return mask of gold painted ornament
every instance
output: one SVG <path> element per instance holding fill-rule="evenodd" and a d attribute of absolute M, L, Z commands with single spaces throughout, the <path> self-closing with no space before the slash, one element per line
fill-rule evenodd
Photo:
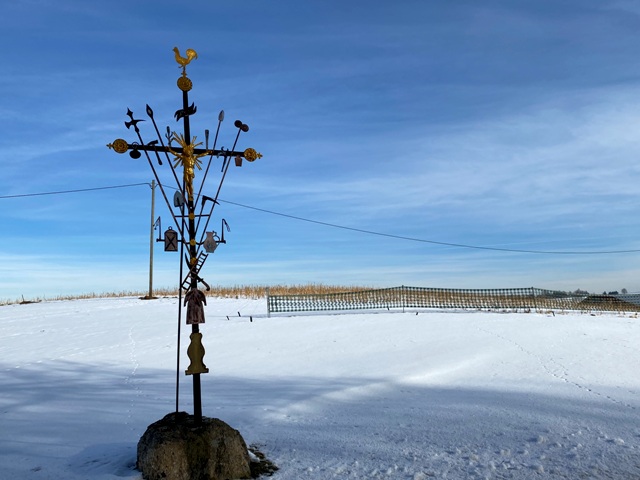
<path fill-rule="evenodd" d="M 201 171 L 201 162 L 200 157 L 210 154 L 207 152 L 196 155 L 193 150 L 203 142 L 195 143 L 196 138 L 195 135 L 189 144 L 182 134 L 179 135 L 174 132 L 172 137 L 182 148 L 182 152 L 178 153 L 169 147 L 168 149 L 170 153 L 176 157 L 174 167 L 183 166 L 183 178 L 186 192 L 189 201 L 193 201 L 193 181 L 195 177 L 195 168 Z"/>
<path fill-rule="evenodd" d="M 257 152 L 255 149 L 251 148 L 247 148 L 243 153 L 244 158 L 251 162 L 255 161 L 257 159 L 262 158 L 262 154 Z"/>
<path fill-rule="evenodd" d="M 190 335 L 190 344 L 187 350 L 187 354 L 190 360 L 190 364 L 185 372 L 186 375 L 205 374 L 209 372 L 209 370 L 204 363 L 203 360 L 205 354 L 205 350 L 202 344 L 202 333 L 198 332 L 195 332 Z"/>
<path fill-rule="evenodd" d="M 182 57 L 177 47 L 174 47 L 173 50 L 175 54 L 175 58 L 177 62 L 183 69 L 194 59 L 198 58 L 196 51 L 192 49 L 188 49 L 185 51 L 186 57 Z"/>
<path fill-rule="evenodd" d="M 121 154 L 126 152 L 128 149 L 128 143 L 123 139 L 118 139 L 114 140 L 114 142 L 107 145 L 108 148 L 112 149 L 117 153 Z"/>
<path fill-rule="evenodd" d="M 180 90 L 184 92 L 188 92 L 192 89 L 193 85 L 192 81 L 187 77 L 185 76 L 181 76 L 177 81 L 177 85 Z"/>

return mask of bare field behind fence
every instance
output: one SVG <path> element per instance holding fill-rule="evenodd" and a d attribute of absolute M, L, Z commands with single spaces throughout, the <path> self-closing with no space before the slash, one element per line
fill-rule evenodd
<path fill-rule="evenodd" d="M 246 285 L 224 286 L 212 286 L 210 290 L 204 292 L 208 297 L 233 298 L 251 298 L 255 299 L 267 297 L 267 290 L 276 295 L 288 295 L 321 294 L 340 292 L 361 291 L 370 288 L 366 286 L 343 286 L 319 284 L 286 285 Z M 137 291 L 130 290 L 126 291 L 97 292 L 77 294 L 59 295 L 48 297 L 22 297 L 18 299 L 0 299 L 0 305 L 37 303 L 43 301 L 57 301 L 83 299 L 97 298 L 134 297 L 149 298 L 148 291 Z M 174 288 L 153 288 L 153 298 L 178 296 L 178 287 Z"/>

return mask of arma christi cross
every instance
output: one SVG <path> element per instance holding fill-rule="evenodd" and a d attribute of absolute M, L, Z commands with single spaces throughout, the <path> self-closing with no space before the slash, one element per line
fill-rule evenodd
<path fill-rule="evenodd" d="M 249 130 L 248 126 L 237 119 L 234 124 L 238 131 L 232 149 L 215 149 L 221 124 L 224 119 L 224 112 L 220 111 L 213 147 L 209 148 L 209 131 L 205 130 L 205 145 L 201 142 L 196 143 L 196 137 L 191 137 L 190 118 L 198 110 L 194 104 L 189 105 L 188 93 L 194 85 L 186 73 L 186 66 L 198 56 L 193 49 L 186 49 L 186 58 L 182 56 L 176 46 L 174 50 L 176 60 L 183 71 L 176 84 L 182 92 L 182 108 L 175 112 L 175 120 L 183 122 L 183 133 L 179 134 L 167 127 L 166 144 L 158 128 L 151 107 L 146 104 L 146 112 L 154 127 L 158 139 L 144 143 L 138 124 L 144 120 L 134 118 L 133 112 L 128 108 L 126 127 L 135 131 L 138 139 L 130 143 L 118 138 L 106 146 L 121 154 L 127 152 L 134 159 L 140 158 L 143 151 L 177 228 L 176 232 L 170 228 L 165 234 L 165 250 L 177 252 L 180 243 L 180 281 L 178 312 L 178 341 L 176 391 L 176 412 L 179 403 L 180 345 L 180 332 L 183 288 L 186 292 L 184 300 L 187 307 L 186 320 L 193 327 L 187 352 L 191 363 L 185 373 L 193 377 L 194 418 L 199 424 L 202 420 L 200 375 L 209 371 L 204 362 L 204 350 L 199 325 L 204 322 L 203 304 L 207 302 L 204 293 L 198 289 L 198 283 L 202 283 L 209 291 L 209 286 L 199 275 L 208 253 L 212 253 L 219 243 L 226 243 L 223 232 L 221 238 L 214 232 L 206 232 L 224 180 L 233 157 L 237 166 L 242 165 L 242 158 L 251 162 L 263 156 L 250 147 L 242 151 L 235 151 L 240 134 Z M 201 195 L 213 158 L 222 158 L 222 174 L 215 198 Z M 161 170 L 154 165 L 154 159 L 159 166 L 163 166 L 162 156 L 167 160 L 167 164 L 177 185 L 173 205 L 169 202 L 162 179 Z M 207 157 L 208 161 L 197 193 L 193 191 L 197 170 L 202 170 L 203 163 L 202 159 Z M 208 213 L 203 213 L 207 200 L 211 203 Z M 201 218 L 206 218 L 204 227 L 199 235 Z M 178 167 L 182 167 L 182 179 L 175 173 Z M 183 278 L 183 263 L 187 268 L 187 273 Z M 222 229 L 229 226 L 223 218 Z M 200 203 L 199 213 L 195 212 L 199 199 Z M 188 249 L 188 255 L 184 255 L 185 245 Z"/>

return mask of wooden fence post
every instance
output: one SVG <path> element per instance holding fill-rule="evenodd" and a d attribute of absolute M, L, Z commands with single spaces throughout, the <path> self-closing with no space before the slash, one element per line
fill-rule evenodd
<path fill-rule="evenodd" d="M 270 318 L 271 309 L 270 300 L 270 294 L 269 287 L 266 287 L 266 291 L 267 309 L 267 317 Z"/>

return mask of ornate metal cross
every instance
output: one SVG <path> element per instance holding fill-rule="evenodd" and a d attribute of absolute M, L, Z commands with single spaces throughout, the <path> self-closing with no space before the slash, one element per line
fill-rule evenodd
<path fill-rule="evenodd" d="M 240 134 L 249 130 L 247 125 L 237 119 L 234 124 L 238 131 L 232 149 L 216 149 L 217 137 L 225 114 L 222 110 L 218 117 L 218 124 L 213 146 L 209 148 L 209 131 L 205 130 L 205 145 L 191 136 L 190 117 L 198 111 L 194 103 L 189 104 L 188 93 L 194 85 L 186 73 L 186 67 L 198 54 L 192 49 L 186 49 L 186 57 L 182 57 L 177 46 L 174 50 L 176 60 L 182 69 L 182 74 L 176 83 L 182 92 L 182 108 L 175 112 L 175 120 L 183 122 L 183 133 L 179 134 L 167 127 L 165 138 L 161 135 L 154 118 L 154 111 L 146 104 L 146 112 L 153 124 L 158 139 L 145 143 L 137 124 L 146 120 L 134 118 L 133 112 L 128 108 L 126 127 L 135 131 L 137 139 L 130 143 L 118 138 L 106 146 L 121 154 L 127 152 L 134 159 L 140 158 L 143 152 L 153 172 L 154 176 L 178 230 L 168 230 L 172 237 L 171 241 L 165 243 L 165 250 L 177 251 L 177 248 L 166 248 L 175 244 L 174 236 L 178 232 L 180 248 L 180 281 L 178 312 L 178 376 L 179 372 L 181 311 L 182 307 L 182 290 L 186 291 L 184 301 L 187 307 L 186 322 L 192 326 L 191 340 L 187 353 L 191 362 L 185 373 L 193 377 L 194 416 L 197 423 L 202 422 L 202 413 L 200 375 L 209 371 L 204 362 L 204 350 L 199 324 L 204 323 L 204 307 L 207 298 L 198 288 L 198 283 L 203 283 L 208 291 L 210 286 L 198 275 L 208 255 L 202 249 L 212 253 L 219 243 L 226 243 L 223 234 L 221 239 L 215 232 L 205 232 L 217 201 L 220 190 L 233 157 L 237 166 L 241 165 L 243 158 L 251 162 L 263 156 L 250 147 L 242 151 L 235 150 Z M 213 159 L 222 157 L 222 175 L 215 198 L 200 195 Z M 154 164 L 154 159 L 158 165 L 170 170 L 177 186 L 173 204 L 169 202 L 159 170 Z M 195 189 L 196 170 L 200 171 L 207 156 L 206 167 L 196 194 Z M 176 411 L 178 410 L 179 376 L 176 382 Z M 209 213 L 203 213 L 206 201 L 211 201 Z M 206 218 L 203 230 L 199 229 L 201 218 Z M 182 167 L 182 179 L 176 173 L 176 169 Z M 188 270 L 183 278 L 183 261 Z M 188 255 L 184 255 L 185 245 L 188 249 Z M 200 210 L 195 211 L 200 199 Z M 228 226 L 223 218 L 222 227 Z M 163 162 L 163 156 L 167 166 Z"/>

